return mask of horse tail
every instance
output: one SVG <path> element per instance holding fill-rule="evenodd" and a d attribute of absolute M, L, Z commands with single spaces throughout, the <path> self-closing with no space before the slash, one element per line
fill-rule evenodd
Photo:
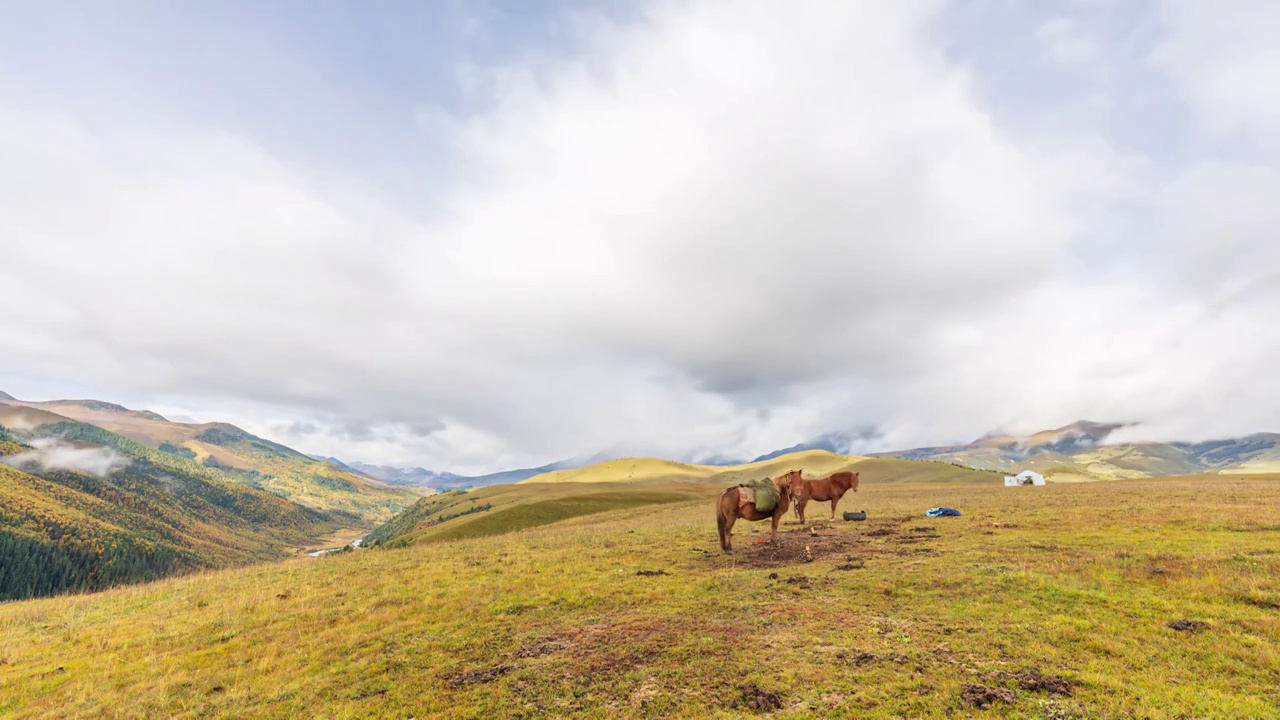
<path fill-rule="evenodd" d="M 722 549 L 727 551 L 729 547 L 728 545 L 727 530 L 728 519 L 726 514 L 725 503 L 730 489 L 726 489 L 719 497 L 716 504 L 716 508 L 717 522 Z"/>

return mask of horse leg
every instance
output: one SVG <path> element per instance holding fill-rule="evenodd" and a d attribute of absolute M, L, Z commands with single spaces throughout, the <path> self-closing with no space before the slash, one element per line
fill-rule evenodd
<path fill-rule="evenodd" d="M 808 499 L 802 496 L 796 501 L 796 510 L 799 520 L 802 525 L 805 523 L 805 506 L 807 505 Z"/>
<path fill-rule="evenodd" d="M 830 520 L 835 521 L 836 508 L 839 501 L 838 497 L 833 496 L 831 500 L 831 509 Z"/>
<path fill-rule="evenodd" d="M 727 513 L 725 517 L 722 533 L 722 546 L 726 554 L 733 554 L 732 541 L 732 529 L 736 521 L 737 517 L 736 513 Z"/>
<path fill-rule="evenodd" d="M 722 549 L 727 552 L 728 551 L 726 531 L 726 513 L 725 502 L 727 493 L 722 493 L 716 503 L 716 519 L 719 539 Z"/>
<path fill-rule="evenodd" d="M 780 518 L 782 513 L 775 512 L 772 517 L 771 524 L 771 543 L 777 543 L 777 530 Z"/>

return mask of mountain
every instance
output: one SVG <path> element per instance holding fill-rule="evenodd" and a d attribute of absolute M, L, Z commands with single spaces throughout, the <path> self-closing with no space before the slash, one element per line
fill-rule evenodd
<path fill-rule="evenodd" d="M 867 440 L 875 437 L 875 429 L 866 429 L 861 431 L 847 432 L 829 432 L 810 441 L 801 443 L 756 457 L 752 462 L 759 462 L 794 453 L 810 450 L 823 450 L 834 453 L 849 453 L 859 440 Z"/>
<path fill-rule="evenodd" d="M 124 437 L 147 448 L 184 458 L 221 473 L 224 477 L 247 484 L 318 510 L 343 512 L 366 522 L 382 521 L 413 498 L 405 490 L 392 488 L 384 482 L 316 460 L 293 449 L 251 434 L 231 424 L 218 422 L 195 424 L 172 422 L 151 411 L 129 409 L 116 404 L 97 400 L 62 400 L 38 402 L 0 400 L 0 425 L 16 432 L 40 432 L 41 427 L 68 422 L 83 423 Z"/>
<path fill-rule="evenodd" d="M 376 465 L 360 462 L 349 462 L 342 465 L 350 468 L 354 471 L 392 485 L 400 485 L 425 487 L 430 486 L 438 480 L 450 480 L 459 477 L 450 473 L 437 473 L 420 467 L 406 468 Z"/>
<path fill-rule="evenodd" d="M 169 422 L 157 414 L 93 400 L 25 402 L 0 398 L 0 600 L 96 589 L 198 569 L 223 567 L 285 557 L 340 531 L 367 530 L 411 503 L 417 494 L 338 469 L 225 423 L 190 425 Z"/>
<path fill-rule="evenodd" d="M 965 445 L 930 447 L 878 453 L 873 456 L 932 460 L 955 463 L 977 468 L 1004 471 L 1034 469 L 1049 475 L 1074 476 L 1078 479 L 1102 478 L 1111 479 L 1211 473 L 1234 474 L 1280 472 L 1280 434 L 1260 433 L 1244 437 L 1195 443 L 1175 442 L 1133 442 L 1109 444 L 1107 438 L 1127 424 L 1080 421 L 1066 426 L 1025 436 L 991 433 Z"/>
<path fill-rule="evenodd" d="M 590 456 L 563 460 L 532 468 L 514 469 L 476 476 L 464 476 L 447 472 L 439 473 L 419 467 L 407 468 L 374 465 L 361 462 L 342 463 L 331 458 L 325 459 L 393 485 L 428 487 L 438 490 L 463 489 L 502 484 L 516 483 L 549 472 L 580 467 L 609 460 L 612 456 L 607 453 L 598 453 Z"/>

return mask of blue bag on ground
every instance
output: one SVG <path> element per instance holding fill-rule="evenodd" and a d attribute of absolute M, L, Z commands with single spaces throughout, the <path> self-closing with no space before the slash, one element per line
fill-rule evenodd
<path fill-rule="evenodd" d="M 935 507 L 928 510 L 926 514 L 930 517 L 955 516 L 960 516 L 961 514 L 959 511 L 951 508 L 939 508 Z"/>

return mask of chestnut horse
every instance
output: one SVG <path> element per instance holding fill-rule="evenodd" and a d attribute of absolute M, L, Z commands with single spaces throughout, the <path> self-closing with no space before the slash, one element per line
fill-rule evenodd
<path fill-rule="evenodd" d="M 772 479 L 773 484 L 778 494 L 777 504 L 769 514 L 756 509 L 754 502 L 740 503 L 744 489 L 741 485 L 728 488 L 722 492 L 717 501 L 717 521 L 722 549 L 727 553 L 732 554 L 731 531 L 737 519 L 741 518 L 752 521 L 771 519 L 771 542 L 777 541 L 777 530 L 780 519 L 786 514 L 793 491 L 792 484 L 801 481 L 801 470 L 794 470 Z"/>
<path fill-rule="evenodd" d="M 859 472 L 841 471 L 824 478 L 809 480 L 802 479 L 792 485 L 793 493 L 792 499 L 795 513 L 801 523 L 805 522 L 805 508 L 810 500 L 831 501 L 831 514 L 830 519 L 834 521 L 837 504 L 847 491 L 851 490 L 857 492 L 859 481 Z"/>

